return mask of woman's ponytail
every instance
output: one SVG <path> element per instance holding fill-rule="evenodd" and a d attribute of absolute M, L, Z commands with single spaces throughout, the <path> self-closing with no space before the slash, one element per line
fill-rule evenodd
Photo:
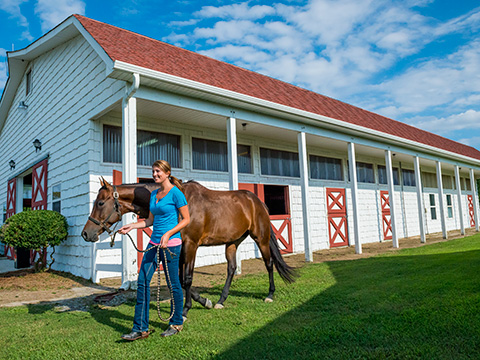
<path fill-rule="evenodd" d="M 178 188 L 183 192 L 184 192 L 184 187 L 183 189 L 182 181 L 177 178 L 173 176 L 170 176 L 169 178 L 171 183 Z"/>

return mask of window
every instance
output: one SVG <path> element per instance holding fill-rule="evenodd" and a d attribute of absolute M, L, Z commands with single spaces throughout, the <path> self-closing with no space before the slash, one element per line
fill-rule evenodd
<path fill-rule="evenodd" d="M 406 186 L 416 186 L 415 175 L 414 171 L 412 170 L 408 170 L 402 169 L 403 185 Z"/>
<path fill-rule="evenodd" d="M 380 165 L 378 165 L 378 170 L 379 184 L 388 184 L 386 166 Z M 395 168 L 392 168 L 393 175 L 394 185 L 398 185 L 400 184 L 399 179 L 399 169 L 394 167 Z"/>
<path fill-rule="evenodd" d="M 430 206 L 431 219 L 434 220 L 438 219 L 437 218 L 436 213 L 435 196 L 434 194 L 429 194 Z"/>
<path fill-rule="evenodd" d="M 61 213 L 61 184 L 56 184 L 58 185 L 54 185 L 52 189 L 52 210 Z"/>
<path fill-rule="evenodd" d="M 29 69 L 26 75 L 26 95 L 29 95 L 32 89 L 32 69 Z"/>
<path fill-rule="evenodd" d="M 176 135 L 139 130 L 137 132 L 137 160 L 139 165 L 150 166 L 157 160 L 162 159 L 168 161 L 173 168 L 180 168 L 180 136 Z"/>
<path fill-rule="evenodd" d="M 462 178 L 461 176 L 460 181 L 461 185 L 461 189 L 464 190 L 471 191 L 471 187 L 470 178 Z"/>
<path fill-rule="evenodd" d="M 338 180 L 343 180 L 342 163 L 341 159 L 331 158 L 318 156 L 314 155 L 309 155 L 310 165 L 310 177 L 313 179 Z"/>
<path fill-rule="evenodd" d="M 422 177 L 423 187 L 426 188 L 436 188 L 438 187 L 437 184 L 436 174 L 434 173 L 422 172 Z"/>
<path fill-rule="evenodd" d="M 449 175 L 442 175 L 442 180 L 443 188 L 446 189 L 454 189 L 453 177 Z"/>
<path fill-rule="evenodd" d="M 364 163 L 360 162 L 356 163 L 357 180 L 358 182 L 369 183 L 375 183 L 373 167 L 373 164 Z"/>
<path fill-rule="evenodd" d="M 447 214 L 448 218 L 453 218 L 453 210 L 452 199 L 452 195 L 450 194 L 446 194 L 447 208 Z"/>
<path fill-rule="evenodd" d="M 224 172 L 228 172 L 228 156 L 227 143 L 225 142 L 194 138 L 192 140 L 192 145 L 193 169 L 200 170 L 220 171 Z M 239 173 L 252 173 L 251 156 L 251 151 L 250 146 L 237 144 L 237 161 Z"/>
<path fill-rule="evenodd" d="M 264 175 L 273 175 L 295 177 L 300 177 L 298 153 L 262 148 L 260 148 L 261 168 L 261 173 Z"/>
<path fill-rule="evenodd" d="M 156 160 L 163 159 L 169 162 L 173 168 L 181 168 L 180 151 L 180 136 L 176 135 L 141 130 L 137 130 L 137 161 L 138 165 L 151 166 Z M 104 125 L 103 130 L 103 161 L 111 163 L 122 163 L 122 131 L 121 127 L 112 126 L 108 125 Z"/>

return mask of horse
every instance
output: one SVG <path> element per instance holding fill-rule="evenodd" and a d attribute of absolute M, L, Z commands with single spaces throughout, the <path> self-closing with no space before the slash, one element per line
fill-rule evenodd
<path fill-rule="evenodd" d="M 271 224 L 267 207 L 256 195 L 247 190 L 227 191 L 211 191 L 194 180 L 182 183 L 190 212 L 190 224 L 181 231 L 182 243 L 182 250 L 180 262 L 180 277 L 185 293 L 185 303 L 183 313 L 185 317 L 192 306 L 192 298 L 205 307 L 212 308 L 211 300 L 201 297 L 192 287 L 192 283 L 196 254 L 198 246 L 212 246 L 224 244 L 227 263 L 227 278 L 219 300 L 214 307 L 223 309 L 236 268 L 236 254 L 239 244 L 249 235 L 256 243 L 260 251 L 269 276 L 269 292 L 264 302 L 272 302 L 275 289 L 273 270 L 273 265 L 285 283 L 295 282 L 296 272 L 283 259 Z M 112 233 L 111 226 L 121 220 L 123 214 L 133 212 L 143 219 L 148 217 L 151 192 L 159 186 L 155 184 L 127 184 L 115 186 L 110 184 L 102 178 L 101 185 L 90 215 L 82 231 L 82 236 L 86 242 L 98 242 L 98 236 L 105 231 Z"/>

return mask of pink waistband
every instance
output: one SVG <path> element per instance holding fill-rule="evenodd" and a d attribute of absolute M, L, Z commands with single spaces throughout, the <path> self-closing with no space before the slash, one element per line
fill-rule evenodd
<path fill-rule="evenodd" d="M 167 247 L 172 247 L 177 246 L 182 244 L 182 242 L 181 238 L 170 238 L 168 242 Z M 150 241 L 150 244 L 154 245 L 158 245 L 158 243 L 154 243 L 153 241 Z"/>

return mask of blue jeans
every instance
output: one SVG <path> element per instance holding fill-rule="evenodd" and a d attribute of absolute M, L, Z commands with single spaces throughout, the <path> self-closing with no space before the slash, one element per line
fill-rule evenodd
<path fill-rule="evenodd" d="M 137 300 L 135 307 L 134 323 L 132 331 L 148 331 L 149 327 L 150 284 L 153 275 L 157 267 L 157 249 L 152 249 L 144 254 L 138 277 Z M 183 293 L 179 277 L 179 261 L 181 249 L 181 245 L 167 248 L 176 256 L 172 256 L 167 250 L 166 252 L 168 271 L 168 278 L 166 275 L 165 265 L 164 272 L 167 279 L 167 284 L 172 291 L 175 305 L 175 311 L 170 321 L 170 325 L 183 325 Z M 160 261 L 165 264 L 164 254 L 162 249 L 160 249 Z M 148 244 L 147 249 L 151 248 L 154 245 Z"/>

